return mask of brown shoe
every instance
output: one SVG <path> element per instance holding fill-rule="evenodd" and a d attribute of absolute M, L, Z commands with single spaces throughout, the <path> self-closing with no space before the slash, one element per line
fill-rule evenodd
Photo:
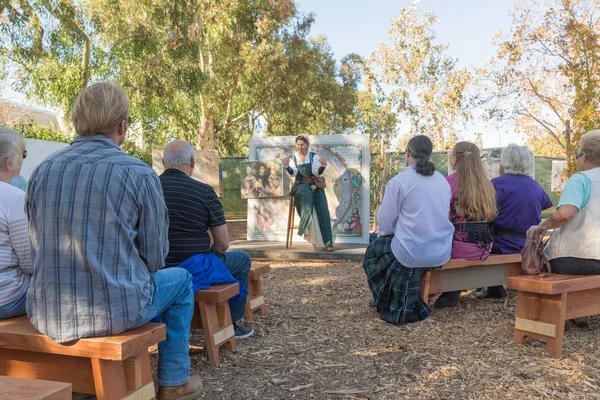
<path fill-rule="evenodd" d="M 193 374 L 188 382 L 182 385 L 176 386 L 160 386 L 158 390 L 158 400 L 193 400 L 200 396 L 203 387 L 202 382 L 199 376 Z"/>

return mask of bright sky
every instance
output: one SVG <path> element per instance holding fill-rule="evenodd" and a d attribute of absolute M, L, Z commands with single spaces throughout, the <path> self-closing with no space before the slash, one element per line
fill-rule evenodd
<path fill-rule="evenodd" d="M 400 9 L 410 6 L 411 0 L 298 0 L 299 10 L 304 13 L 313 12 L 316 18 L 311 34 L 326 36 L 338 61 L 349 53 L 357 53 L 367 58 L 380 42 L 387 41 L 390 22 Z M 434 27 L 439 43 L 449 43 L 448 55 L 459 58 L 459 67 L 479 68 L 484 66 L 495 53 L 491 41 L 500 30 L 508 31 L 510 26 L 510 17 L 507 11 L 512 8 L 512 0 L 422 0 L 419 6 L 422 10 L 433 10 L 441 22 Z M 513 142 L 521 142 L 521 137 L 512 133 L 513 126 L 504 126 L 500 130 L 494 123 L 487 126 L 482 122 L 474 124 L 473 129 L 464 135 L 464 139 L 473 139 L 475 132 L 483 132 L 484 143 L 486 147 L 504 145 Z"/>

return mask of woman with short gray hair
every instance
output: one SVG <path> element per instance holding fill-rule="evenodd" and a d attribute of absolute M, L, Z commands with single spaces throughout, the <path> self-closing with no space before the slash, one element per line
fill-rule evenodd
<path fill-rule="evenodd" d="M 537 182 L 531 176 L 533 165 L 533 155 L 530 150 L 525 147 L 514 144 L 510 144 L 501 151 L 500 176 L 491 180 L 496 192 L 498 214 L 492 223 L 493 243 L 492 254 L 516 254 L 520 253 L 525 243 L 527 229 L 532 225 L 540 224 L 541 219 L 541 212 L 553 206 L 549 197 Z M 483 298 L 503 298 L 506 294 L 503 286 L 495 286 L 479 292 L 476 297 Z"/>
<path fill-rule="evenodd" d="M 33 270 L 27 222 L 24 210 L 24 191 L 9 184 L 10 180 L 19 175 L 23 161 L 27 155 L 25 139 L 18 133 L 8 128 L 0 128 L 0 191 L 2 195 L 0 199 L 0 320 L 26 314 L 26 295 Z"/>

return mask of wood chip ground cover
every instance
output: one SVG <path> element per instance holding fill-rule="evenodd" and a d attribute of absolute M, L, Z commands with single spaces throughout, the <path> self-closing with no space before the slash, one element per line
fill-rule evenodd
<path fill-rule="evenodd" d="M 547 358 L 543 342 L 530 340 L 525 347 L 512 343 L 515 302 L 515 293 L 510 292 L 507 300 L 476 300 L 472 294 L 463 294 L 456 308 L 435 310 L 430 318 L 422 322 L 403 326 L 392 326 L 380 320 L 375 311 L 367 306 L 370 296 L 361 263 L 272 263 L 273 270 L 262 282 L 267 304 L 267 315 L 251 323 L 257 332 L 253 338 L 239 341 L 236 352 L 221 350 L 222 365 L 219 369 L 208 365 L 202 331 L 192 331 L 190 350 L 193 371 L 201 375 L 205 388 L 202 399 L 481 399 L 600 399 L 600 353 L 596 339 L 600 330 L 600 317 L 591 318 L 591 329 L 570 328 L 566 331 L 562 360 Z M 155 365 L 156 352 L 154 348 L 152 361 Z"/>

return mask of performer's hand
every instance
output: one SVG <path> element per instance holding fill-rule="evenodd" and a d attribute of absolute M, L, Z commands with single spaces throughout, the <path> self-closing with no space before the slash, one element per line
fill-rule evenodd
<path fill-rule="evenodd" d="M 290 162 L 290 158 L 288 157 L 286 157 L 282 159 L 282 162 L 283 166 L 287 168 L 288 167 Z"/>
<path fill-rule="evenodd" d="M 319 160 L 320 164 L 324 167 L 327 166 L 327 161 L 324 157 L 320 157 Z"/>

